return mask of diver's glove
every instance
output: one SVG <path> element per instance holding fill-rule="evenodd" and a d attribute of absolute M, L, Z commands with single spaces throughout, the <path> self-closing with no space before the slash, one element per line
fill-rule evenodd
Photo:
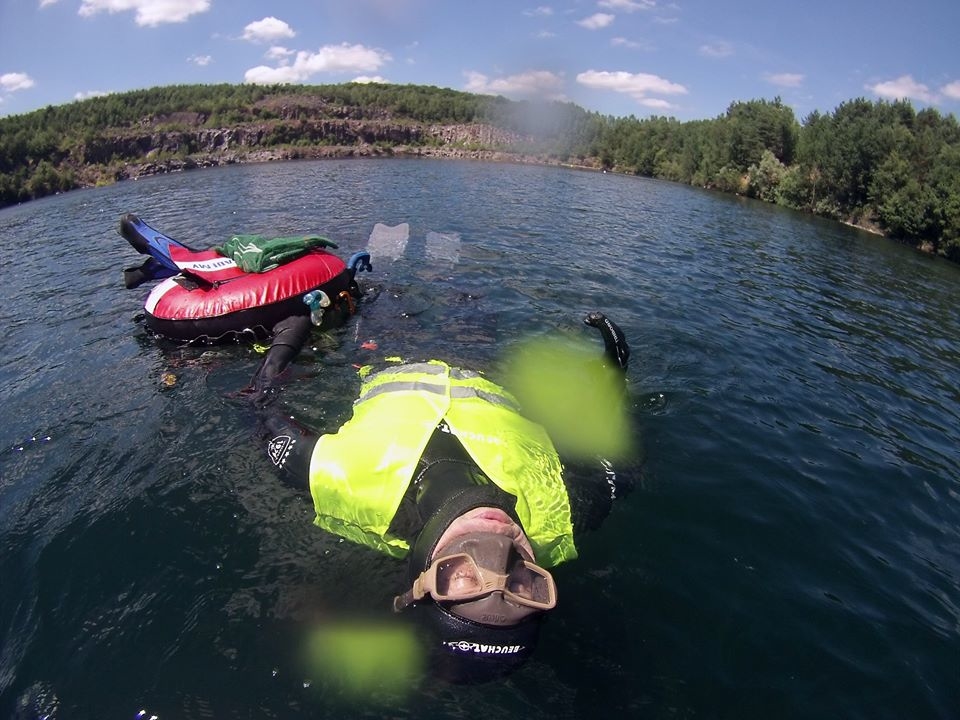
<path fill-rule="evenodd" d="M 274 327 L 271 345 L 255 374 L 248 389 L 255 397 L 255 404 L 264 406 L 269 405 L 276 393 L 275 386 L 280 376 L 299 352 L 308 339 L 311 331 L 311 319 L 309 315 L 292 315 L 278 322 Z"/>
<path fill-rule="evenodd" d="M 601 312 L 591 312 L 584 319 L 584 323 L 599 330 L 604 341 L 606 358 L 622 371 L 626 372 L 629 361 L 630 349 L 624 334 L 618 326 Z"/>

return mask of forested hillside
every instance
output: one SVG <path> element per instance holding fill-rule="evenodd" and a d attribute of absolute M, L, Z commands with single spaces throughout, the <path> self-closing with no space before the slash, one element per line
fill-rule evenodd
<path fill-rule="evenodd" d="M 734 102 L 725 115 L 713 120 L 682 123 L 666 118 L 608 120 L 595 147 L 604 164 L 650 176 L 738 193 L 836 219 L 878 228 L 884 233 L 960 261 L 960 132 L 955 115 L 941 116 L 935 109 L 916 112 L 908 102 L 884 103 L 858 99 L 841 104 L 832 114 L 813 113 L 798 124 L 791 109 L 777 101 Z"/>
<path fill-rule="evenodd" d="M 569 103 L 527 103 L 430 87 L 369 84 L 265 87 L 250 85 L 174 86 L 110 95 L 0 119 L 0 207 L 62 191 L 154 173 L 235 162 L 289 158 L 405 154 L 526 160 L 572 164 L 660 178 L 749 196 L 868 227 L 960 262 L 960 128 L 955 117 L 929 109 L 917 111 L 907 102 L 848 101 L 827 114 L 814 113 L 800 121 L 779 99 L 734 102 L 722 117 L 686 123 L 662 116 L 644 119 L 601 116 Z"/>

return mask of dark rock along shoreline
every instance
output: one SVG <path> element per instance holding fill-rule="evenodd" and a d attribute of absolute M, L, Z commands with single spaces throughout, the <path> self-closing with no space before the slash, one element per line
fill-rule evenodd
<path fill-rule="evenodd" d="M 109 179 L 121 180 L 192 169 L 248 162 L 355 157 L 426 157 L 562 164 L 546 156 L 521 151 L 535 140 L 487 124 L 449 125 L 404 124 L 383 121 L 324 119 L 255 124 L 229 128 L 163 129 L 143 127 L 97 138 L 83 146 L 76 169 L 83 185 L 103 184 L 102 169 L 121 158 L 143 158 L 139 161 L 124 160 Z M 176 117 L 163 119 L 182 126 L 187 118 Z M 599 168 L 599 161 L 582 164 L 586 168 Z M 196 125 L 201 118 L 189 118 Z"/>

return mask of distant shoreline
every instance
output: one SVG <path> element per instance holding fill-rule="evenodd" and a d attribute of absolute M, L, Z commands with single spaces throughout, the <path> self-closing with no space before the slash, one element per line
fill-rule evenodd
<path fill-rule="evenodd" d="M 539 155 L 484 149 L 469 149 L 447 146 L 407 146 L 385 147 L 370 145 L 350 146 L 281 147 L 221 155 L 210 153 L 185 159 L 170 159 L 159 162 L 135 162 L 126 164 L 123 177 L 116 181 L 130 180 L 192 170 L 234 165 L 306 160 L 383 158 L 463 160 L 557 167 L 615 174 L 633 177 L 644 177 L 635 174 L 603 167 L 599 160 L 594 158 L 587 162 L 575 163 L 553 159 Z M 847 219 L 835 221 L 843 225 L 877 236 L 892 239 L 874 223 Z M 923 252 L 934 253 L 933 248 L 910 246 Z M 731 193 L 711 188 L 698 188 L 726 195 Z M 663 182 L 671 181 L 655 178 L 646 178 Z M 797 211 L 814 217 L 813 213 Z"/>
<path fill-rule="evenodd" d="M 400 146 L 386 147 L 371 145 L 292 147 L 276 147 L 267 149 L 226 153 L 205 153 L 182 159 L 171 158 L 160 161 L 129 162 L 125 164 L 118 181 L 174 172 L 230 165 L 305 160 L 364 158 L 419 158 L 468 160 L 563 167 L 599 171 L 605 170 L 598 160 L 581 163 L 574 163 L 549 158 L 541 155 L 486 149 L 471 149 L 447 146 Z"/>
<path fill-rule="evenodd" d="M 73 189 L 198 168 L 283 160 L 380 157 L 456 159 L 566 167 L 651 178 L 758 200 L 845 224 L 960 263 L 960 192 L 956 180 L 960 148 L 960 130 L 956 118 L 928 110 L 915 111 L 907 102 L 871 102 L 861 98 L 843 102 L 830 114 L 813 113 L 801 122 L 780 98 L 732 102 L 725 114 L 709 121 L 684 122 L 662 116 L 616 118 L 597 115 L 571 103 L 519 101 L 425 86 L 349 83 L 336 85 L 192 85 L 160 87 L 100 97 L 0 120 L 0 207 Z"/>
<path fill-rule="evenodd" d="M 364 144 L 358 145 L 317 146 L 308 147 L 278 146 L 264 149 L 199 153 L 191 156 L 150 160 L 145 157 L 141 161 L 125 163 L 106 181 L 101 174 L 96 181 L 81 184 L 72 190 L 93 189 L 127 181 L 189 171 L 248 164 L 261 164 L 302 160 L 368 159 L 417 159 L 460 160 L 554 167 L 615 174 L 631 177 L 646 177 L 613 168 L 604 168 L 597 157 L 578 163 L 550 158 L 546 156 L 479 148 L 470 149 L 453 146 L 387 146 Z M 883 238 L 893 239 L 874 223 L 858 221 L 854 219 L 841 219 L 834 222 Z M 933 246 L 907 245 L 927 254 L 936 254 Z M 700 189 L 725 195 L 732 193 L 713 188 L 705 187 Z M 665 182 L 671 181 L 658 178 L 645 178 Z M 89 169 L 95 172 L 100 168 L 90 165 Z M 797 211 L 815 217 L 814 213 Z M 697 187 L 684 183 L 677 183 L 689 187 Z"/>

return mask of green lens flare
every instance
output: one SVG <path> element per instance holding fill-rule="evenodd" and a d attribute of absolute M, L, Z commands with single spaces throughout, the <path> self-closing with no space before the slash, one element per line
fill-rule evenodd
<path fill-rule="evenodd" d="M 349 622 L 320 627 L 311 633 L 307 647 L 309 671 L 318 686 L 339 691 L 346 700 L 360 703 L 393 702 L 413 689 L 423 670 L 424 662 L 422 649 L 410 627 L 398 624 Z"/>
<path fill-rule="evenodd" d="M 576 458 L 602 456 L 608 459 L 622 458 L 630 453 L 633 444 L 622 373 L 602 360 L 602 351 L 592 344 L 561 337 L 551 337 L 525 341 L 507 356 L 505 377 L 509 388 L 521 403 L 524 415 L 544 426 L 561 456 Z"/>

